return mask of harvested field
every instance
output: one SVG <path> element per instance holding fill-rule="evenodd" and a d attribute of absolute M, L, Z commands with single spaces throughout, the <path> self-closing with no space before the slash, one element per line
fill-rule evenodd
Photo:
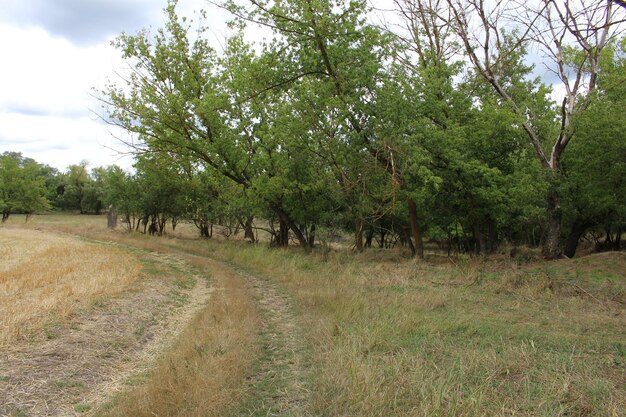
<path fill-rule="evenodd" d="M 25 230 L 2 228 L 0 232 L 0 295 L 2 299 L 0 306 L 0 346 L 10 344 L 25 338 L 35 337 L 35 333 L 53 320 L 63 320 L 79 309 L 87 306 L 95 300 L 123 292 L 137 280 L 141 270 L 141 266 L 136 257 L 126 251 L 122 251 L 113 247 L 88 243 L 77 238 L 32 230 Z"/>

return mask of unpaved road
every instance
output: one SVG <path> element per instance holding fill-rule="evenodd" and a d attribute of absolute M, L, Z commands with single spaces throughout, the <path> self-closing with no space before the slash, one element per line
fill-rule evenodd
<path fill-rule="evenodd" d="M 290 298 L 263 278 L 217 260 L 202 258 L 209 267 L 206 275 L 190 266 L 195 255 L 169 247 L 163 249 L 168 255 L 151 253 L 144 254 L 152 263 L 192 275 L 195 283 L 192 287 L 182 288 L 160 279 L 144 279 L 134 290 L 78 313 L 68 322 L 51 326 L 45 330 L 45 337 L 17 344 L 0 352 L 0 416 L 64 416 L 89 415 L 114 394 L 124 390 L 129 379 L 139 377 L 147 371 L 160 353 L 167 349 L 199 310 L 210 302 L 212 289 L 208 275 L 222 274 L 222 278 L 243 280 L 258 308 L 262 322 L 261 328 L 262 354 L 255 365 L 245 388 L 247 395 L 243 404 L 233 404 L 233 415 L 294 416 L 310 415 L 307 406 L 308 402 L 306 354 L 307 346 Z"/>

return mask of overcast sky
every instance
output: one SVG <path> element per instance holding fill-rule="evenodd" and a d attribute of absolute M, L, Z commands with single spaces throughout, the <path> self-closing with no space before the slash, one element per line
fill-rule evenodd
<path fill-rule="evenodd" d="M 114 164 L 130 169 L 132 157 L 121 157 L 115 150 L 124 151 L 123 146 L 110 135 L 111 128 L 100 121 L 93 113 L 100 105 L 90 96 L 92 88 L 102 87 L 108 78 L 115 81 L 115 71 L 123 70 L 124 66 L 117 53 L 110 45 L 110 41 L 121 32 L 132 33 L 147 27 L 157 28 L 163 26 L 166 0 L 0 0 L 0 54 L 2 61 L 0 68 L 0 152 L 15 151 L 61 170 L 84 159 L 89 161 L 91 167 Z M 179 0 L 179 15 L 191 15 L 193 11 L 208 7 L 204 0 Z M 225 35 L 226 27 L 214 28 L 215 37 Z M 219 16 L 220 21 L 226 20 L 224 16 Z"/>

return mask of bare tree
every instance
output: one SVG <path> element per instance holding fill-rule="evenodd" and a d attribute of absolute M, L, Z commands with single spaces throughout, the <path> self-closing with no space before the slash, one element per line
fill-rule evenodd
<path fill-rule="evenodd" d="M 523 2 L 518 0 L 447 0 L 451 16 L 450 22 L 465 50 L 466 54 L 476 71 L 493 89 L 520 117 L 521 125 L 530 140 L 540 163 L 548 174 L 550 185 L 547 197 L 547 218 L 542 252 L 545 258 L 554 259 L 562 256 L 560 241 L 561 215 L 559 185 L 562 154 L 575 133 L 572 124 L 573 118 L 586 110 L 596 90 L 600 57 L 612 38 L 620 33 L 624 10 L 613 5 L 613 1 L 587 2 L 580 0 L 552 0 Z M 555 138 L 544 138 L 537 127 L 537 117 L 514 96 L 509 85 L 502 78 L 502 66 L 512 54 L 519 54 L 522 48 L 533 48 L 541 53 L 561 84 L 564 91 L 560 107 L 560 124 Z"/>

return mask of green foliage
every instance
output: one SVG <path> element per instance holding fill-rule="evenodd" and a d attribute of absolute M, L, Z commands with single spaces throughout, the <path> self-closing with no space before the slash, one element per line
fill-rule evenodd
<path fill-rule="evenodd" d="M 595 207 L 588 216 L 621 225 L 622 199 L 610 196 L 610 189 L 621 190 L 621 145 L 609 140 L 624 131 L 620 119 L 610 128 L 602 129 L 601 147 L 594 147 L 591 141 L 580 140 L 560 170 L 558 157 L 572 136 L 590 136 L 599 130 L 595 121 L 610 118 L 610 108 L 622 108 L 624 93 L 613 88 L 623 73 L 622 52 L 616 45 L 604 51 L 598 95 L 588 104 L 583 97 L 574 121 L 550 100 L 551 89 L 531 76 L 533 68 L 526 64 L 528 43 L 520 40 L 521 32 L 497 29 L 497 48 L 491 51 L 490 82 L 485 83 L 485 73 L 466 67 L 462 58 L 458 29 L 420 3 L 398 2 L 398 6 L 417 7 L 404 16 L 410 34 L 397 37 L 368 23 L 366 1 L 293 1 L 225 3 L 236 19 L 230 24 L 236 31 L 220 53 L 210 46 L 203 23 L 177 17 L 175 0 L 167 3 L 165 26 L 152 33 L 146 30 L 134 35 L 123 34 L 113 43 L 133 68 L 120 86 L 112 83 L 101 92 L 102 102 L 112 121 L 131 133 L 140 152 L 133 176 L 118 171 L 96 170 L 82 182 L 85 165 L 71 167 L 65 175 L 63 206 L 97 213 L 104 205 L 113 204 L 127 217 L 162 224 L 168 219 L 189 219 L 206 235 L 213 222 L 250 228 L 254 219 L 265 219 L 278 244 L 286 244 L 288 228 L 304 247 L 314 245 L 315 228 L 357 228 L 357 248 L 361 228 L 394 234 L 405 244 L 410 229 L 417 246 L 421 230 L 436 242 L 456 240 L 464 250 L 493 251 L 502 241 L 535 245 L 546 230 L 546 194 L 560 197 L 562 185 L 570 195 L 563 204 L 567 222 L 585 207 Z M 272 34 L 260 43 L 246 42 L 243 30 L 251 22 L 263 25 Z M 564 139 L 552 169 L 541 153 L 552 146 L 551 138 L 561 135 Z M 571 46 L 564 49 L 564 65 L 582 65 L 583 54 Z M 582 179 L 591 177 L 590 168 L 608 164 L 615 168 L 594 173 L 603 186 L 584 184 Z M 585 165 L 577 156 L 594 155 L 594 164 Z M 560 221 L 560 211 L 547 205 L 554 218 Z M 615 158 L 606 157 L 600 149 L 610 149 Z"/>
<path fill-rule="evenodd" d="M 6 152 L 0 156 L 0 208 L 3 214 L 2 219 L 3 222 L 7 220 L 11 213 L 23 213 L 28 215 L 48 209 L 50 207 L 47 198 L 46 179 L 45 174 L 52 172 L 49 167 L 42 166 L 31 159 L 23 157 L 20 153 Z"/>
<path fill-rule="evenodd" d="M 601 228 L 603 232 L 619 233 L 626 228 L 626 202 L 623 197 L 626 193 L 626 113 L 616 110 L 626 108 L 626 87 L 624 83 L 626 71 L 626 37 L 623 45 L 613 44 L 607 50 L 603 60 L 598 92 L 591 102 L 587 111 L 573 122 L 577 141 L 573 141 L 563 162 L 565 175 L 564 184 L 564 207 L 566 232 L 581 225 L 584 229 Z"/>

